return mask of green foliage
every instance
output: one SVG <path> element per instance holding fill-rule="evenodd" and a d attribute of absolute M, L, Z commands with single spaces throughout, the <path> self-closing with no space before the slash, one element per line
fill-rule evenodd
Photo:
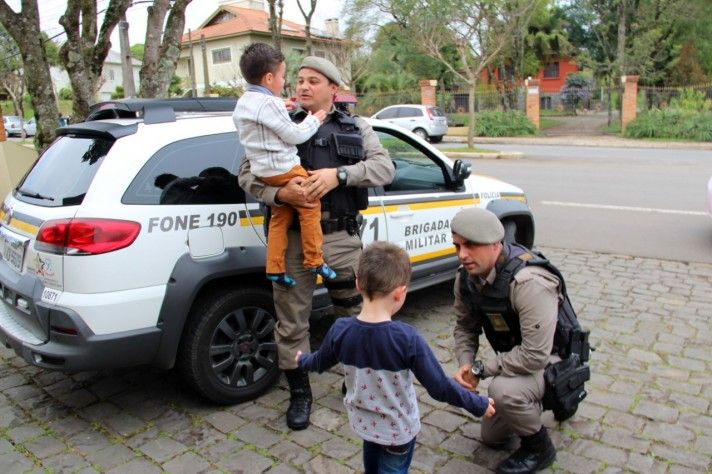
<path fill-rule="evenodd" d="M 240 97 L 244 92 L 243 87 L 239 86 L 224 86 L 214 84 L 210 86 L 210 94 L 216 94 L 220 97 Z"/>
<path fill-rule="evenodd" d="M 571 74 L 566 77 L 565 85 L 561 88 L 561 99 L 568 110 L 572 111 L 576 110 L 579 106 L 584 105 L 584 107 L 591 97 L 591 90 L 594 84 L 592 78 L 582 74 Z"/>
<path fill-rule="evenodd" d="M 674 109 L 688 111 L 694 111 L 698 112 L 709 111 L 709 102 L 705 100 L 706 95 L 704 91 L 697 91 L 690 88 L 686 88 L 681 90 L 679 95 L 671 99 L 670 103 L 670 107 Z"/>
<path fill-rule="evenodd" d="M 132 57 L 138 60 L 143 61 L 144 55 L 145 45 L 143 44 L 138 43 L 131 46 L 130 47 L 130 52 Z"/>
<path fill-rule="evenodd" d="M 117 99 L 121 99 L 125 97 L 124 89 L 123 86 L 120 85 L 116 86 L 115 91 L 111 93 L 111 99 L 113 100 Z"/>
<path fill-rule="evenodd" d="M 536 128 L 523 113 L 516 111 L 501 112 L 499 111 L 484 111 L 476 114 L 475 134 L 478 136 L 497 137 L 511 136 L 536 135 Z"/>
<path fill-rule="evenodd" d="M 400 104 L 416 104 L 420 103 L 420 90 L 402 90 L 397 92 L 383 93 L 368 93 L 358 98 L 358 103 L 356 107 L 356 113 L 365 116 L 371 116 L 383 108 L 391 105 Z"/>
<path fill-rule="evenodd" d="M 68 87 L 64 87 L 60 89 L 58 93 L 59 99 L 64 100 L 71 100 L 73 95 L 72 89 Z"/>
<path fill-rule="evenodd" d="M 638 115 L 635 120 L 627 125 L 624 135 L 633 138 L 656 138 L 701 141 L 712 141 L 712 115 L 708 112 L 698 112 L 668 109 L 664 110 L 655 109 Z"/>
<path fill-rule="evenodd" d="M 175 75 L 171 78 L 168 89 L 168 97 L 178 96 L 179 97 L 183 95 L 184 91 L 182 88 L 182 80 L 179 76 Z"/>

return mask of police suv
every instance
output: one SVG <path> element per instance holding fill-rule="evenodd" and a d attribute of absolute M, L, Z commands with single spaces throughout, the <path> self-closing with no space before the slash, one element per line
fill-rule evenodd
<path fill-rule="evenodd" d="M 236 100 L 198 98 L 173 100 L 128 100 L 97 104 L 86 122 L 58 129 L 58 136 L 15 189 L 5 198 L 0 211 L 0 340 L 29 363 L 45 368 L 72 372 L 149 364 L 165 369 L 177 365 L 190 384 L 204 396 L 219 403 L 235 403 L 255 398 L 274 384 L 279 375 L 273 332 L 275 322 L 271 286 L 264 276 L 265 242 L 261 205 L 239 188 L 236 174 L 244 154 L 231 115 Z M 461 208 L 475 205 L 492 209 L 504 223 L 508 239 L 532 246 L 534 223 L 523 190 L 488 177 L 470 176 L 469 165 L 461 161 L 453 162 L 422 139 L 394 125 L 369 119 L 396 166 L 395 180 L 388 186 L 370 190 L 369 207 L 362 214 L 361 232 L 364 242 L 387 240 L 401 244 L 409 253 L 413 266 L 411 289 L 418 289 L 454 278 L 458 263 L 451 242 L 450 219 Z M 321 286 L 314 294 L 314 316 L 330 311 L 329 296 Z"/>

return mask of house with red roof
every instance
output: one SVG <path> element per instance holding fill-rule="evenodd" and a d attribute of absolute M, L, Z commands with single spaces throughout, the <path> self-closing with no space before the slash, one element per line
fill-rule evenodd
<path fill-rule="evenodd" d="M 266 10 L 264 0 L 238 0 L 225 2 L 212 12 L 198 28 L 183 35 L 181 45 L 181 53 L 177 62 L 176 74 L 183 79 L 184 84 L 190 88 L 191 57 L 198 95 L 202 95 L 206 85 L 237 86 L 244 86 L 245 82 L 240 73 L 239 66 L 239 58 L 243 49 L 253 42 L 272 43 L 272 37 L 269 28 L 269 15 Z M 327 20 L 326 30 L 322 31 L 311 25 L 312 54 L 329 59 L 340 68 L 345 83 L 350 83 L 350 62 L 343 52 L 344 41 L 338 35 L 338 19 Z M 298 23 L 282 19 L 281 51 L 289 58 L 291 54 L 304 56 L 306 48 L 305 26 Z"/>

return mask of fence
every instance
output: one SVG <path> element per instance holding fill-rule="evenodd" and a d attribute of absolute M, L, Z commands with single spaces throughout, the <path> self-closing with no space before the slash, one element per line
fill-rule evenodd
<path fill-rule="evenodd" d="M 685 95 L 689 97 L 689 91 L 693 91 L 699 93 L 703 93 L 705 96 L 697 95 L 702 100 L 712 100 L 712 84 L 707 84 L 698 86 L 682 87 L 649 87 L 645 86 L 639 87 L 638 94 L 638 102 L 639 106 L 642 110 L 661 109 L 667 108 L 678 99 L 683 99 Z"/>

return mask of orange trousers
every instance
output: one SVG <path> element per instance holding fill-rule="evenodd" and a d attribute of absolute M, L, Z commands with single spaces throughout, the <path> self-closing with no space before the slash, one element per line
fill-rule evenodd
<path fill-rule="evenodd" d="M 293 220 L 295 210 L 298 215 L 301 231 L 301 238 L 304 257 L 303 262 L 304 268 L 315 268 L 324 263 L 322 250 L 323 238 L 321 226 L 321 207 L 308 208 L 284 205 L 280 206 L 271 206 L 271 214 L 267 242 L 267 250 L 266 273 L 270 274 L 285 273 L 285 256 L 288 243 L 287 232 Z M 293 178 L 298 176 L 305 177 L 309 176 L 306 170 L 298 164 L 288 172 L 280 175 L 258 178 L 268 185 L 281 187 L 285 185 Z"/>

